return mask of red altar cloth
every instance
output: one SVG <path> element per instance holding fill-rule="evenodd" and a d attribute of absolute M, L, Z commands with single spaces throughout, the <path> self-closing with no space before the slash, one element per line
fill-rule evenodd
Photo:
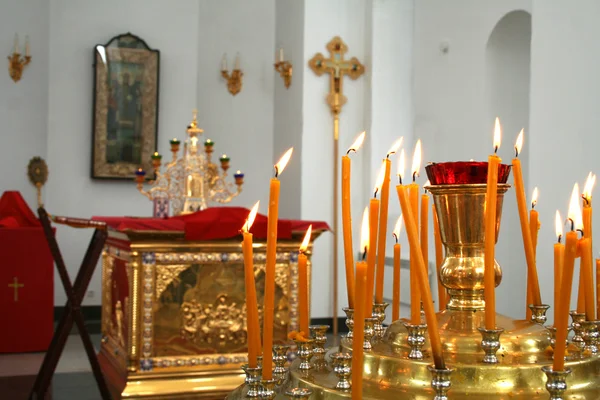
<path fill-rule="evenodd" d="M 112 217 L 93 217 L 93 220 L 105 222 L 110 228 L 120 231 L 141 231 L 148 230 L 185 232 L 185 240 L 196 241 L 207 241 L 232 238 L 240 235 L 240 230 L 249 214 L 250 210 L 240 207 L 216 207 L 190 214 L 167 218 Z M 320 231 L 329 230 L 327 223 L 320 221 L 304 221 L 279 219 L 278 224 L 278 239 L 292 239 L 292 234 L 305 232 L 311 223 L 314 231 Z M 267 216 L 258 214 L 250 230 L 256 239 L 267 238 Z"/>
<path fill-rule="evenodd" d="M 6 191 L 0 199 L 0 304 L 2 327 L 0 331 L 0 353 L 43 351 L 47 350 L 53 334 L 54 287 L 53 260 L 43 232 L 39 222 L 18 191 Z"/>

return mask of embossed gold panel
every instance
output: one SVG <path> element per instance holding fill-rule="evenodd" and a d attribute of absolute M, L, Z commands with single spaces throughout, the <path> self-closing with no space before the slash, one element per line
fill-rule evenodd
<path fill-rule="evenodd" d="M 240 367 L 247 359 L 246 313 L 243 259 L 239 240 L 212 242 L 189 242 L 176 235 L 162 236 L 158 233 L 144 235 L 138 232 L 128 235 L 112 231 L 103 255 L 102 342 L 100 354 L 101 364 L 115 398 L 222 398 L 244 380 Z M 297 329 L 297 253 L 302 236 L 278 244 L 276 272 L 276 308 L 274 336 L 276 342 L 286 341 L 288 331 Z M 255 242 L 254 256 L 259 310 L 259 317 L 262 322 L 262 300 L 264 293 L 265 243 Z"/>

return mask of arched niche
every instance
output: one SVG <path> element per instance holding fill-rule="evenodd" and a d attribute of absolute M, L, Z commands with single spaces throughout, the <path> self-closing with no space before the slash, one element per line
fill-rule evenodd
<path fill-rule="evenodd" d="M 497 22 L 488 39 L 486 49 L 486 86 L 487 118 L 490 122 L 490 129 L 485 132 L 492 132 L 495 117 L 499 116 L 503 129 L 503 141 L 501 153 L 504 163 L 510 163 L 514 155 L 514 142 L 519 131 L 525 128 L 525 145 L 519 157 L 522 163 L 528 201 L 530 201 L 532 187 L 528 186 L 527 179 L 528 175 L 529 147 L 526 142 L 529 124 L 529 113 L 531 38 L 531 16 L 527 11 L 517 10 L 506 14 Z M 526 264 L 514 189 L 512 187 L 505 195 L 500 234 L 496 250 L 496 258 L 503 270 L 503 277 L 501 285 L 497 290 L 497 312 L 516 318 L 524 318 L 526 307 Z M 492 138 L 490 133 L 490 147 Z"/>

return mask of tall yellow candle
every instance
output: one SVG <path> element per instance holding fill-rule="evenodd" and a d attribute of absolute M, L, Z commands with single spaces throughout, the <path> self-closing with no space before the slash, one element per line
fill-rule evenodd
<path fill-rule="evenodd" d="M 558 309 L 558 317 L 555 322 L 556 332 L 556 342 L 553 360 L 553 371 L 563 371 L 564 367 L 568 329 L 569 311 L 574 267 L 577 250 L 577 234 L 573 229 L 566 234 L 565 252 L 560 290 L 560 300 L 557 305 Z M 575 226 L 579 225 L 578 221 L 581 221 L 581 215 L 578 202 L 579 198 L 579 192 L 578 185 L 575 184 L 571 198 L 569 210 L 569 218 Z"/>
<path fill-rule="evenodd" d="M 383 290 L 384 282 L 385 260 L 386 250 L 387 228 L 390 180 L 391 160 L 389 159 L 390 155 L 395 154 L 402 143 L 402 137 L 394 142 L 383 161 L 384 165 L 384 175 L 381 188 L 379 222 L 378 234 L 377 263 L 375 299 L 376 303 L 383 303 Z"/>
<path fill-rule="evenodd" d="M 263 328 L 263 379 L 272 379 L 272 358 L 274 313 L 275 285 L 275 274 L 277 235 L 278 209 L 279 203 L 280 183 L 278 176 L 282 173 L 292 154 L 294 148 L 290 148 L 281 158 L 275 166 L 275 177 L 271 179 L 268 214 L 267 247 L 265 274 L 264 305 Z"/>
<path fill-rule="evenodd" d="M 421 295 L 418 281 L 416 277 L 417 271 L 416 253 L 421 251 L 419 240 L 418 239 L 414 245 L 409 244 L 410 281 L 411 297 L 411 324 L 420 324 L 421 318 Z M 408 194 L 412 212 L 417 219 L 419 214 L 419 185 L 415 182 L 419 172 L 421 160 L 421 142 L 418 140 L 415 147 L 412 166 L 412 183 L 408 185 Z M 418 225 L 417 227 L 417 234 L 418 232 Z"/>
<path fill-rule="evenodd" d="M 580 264 L 580 274 L 584 276 L 584 297 L 586 320 L 591 321 L 595 320 L 595 311 L 593 269 L 591 247 L 591 241 L 586 236 L 579 240 L 579 248 L 581 253 Z"/>
<path fill-rule="evenodd" d="M 421 196 L 420 219 L 420 246 L 423 257 L 427 271 L 429 271 L 428 246 L 428 230 L 429 200 L 429 196 L 426 190 Z M 424 186 L 425 187 L 429 186 L 429 182 L 428 180 Z"/>
<path fill-rule="evenodd" d="M 427 277 L 427 272 L 422 255 L 420 251 L 415 251 L 414 256 L 416 267 L 415 271 L 423 299 L 423 303 L 431 349 L 431 353 L 434 360 L 435 369 L 444 369 L 445 367 L 439 330 Z M 396 187 L 400 202 L 407 234 L 410 246 L 418 249 L 419 243 L 418 229 L 414 215 L 408 197 L 406 189 L 402 184 Z"/>
<path fill-rule="evenodd" d="M 558 319 L 558 304 L 560 300 L 560 284 L 562 280 L 562 274 L 564 258 L 565 248 L 564 244 L 561 243 L 562 235 L 562 220 L 559 212 L 557 209 L 555 220 L 555 226 L 557 238 L 557 242 L 554 246 L 554 324 Z"/>
<path fill-rule="evenodd" d="M 534 208 L 537 203 L 539 192 L 537 187 L 535 187 L 532 195 L 530 215 L 529 218 L 529 223 L 530 233 L 532 240 L 534 255 L 534 257 L 537 261 L 537 250 L 538 232 L 540 227 L 539 218 L 539 214 Z M 526 313 L 526 320 L 531 320 L 531 310 L 529 306 L 532 302 L 532 294 L 529 289 L 531 285 L 529 273 L 527 273 L 527 280 Z"/>
<path fill-rule="evenodd" d="M 600 259 L 596 259 L 596 291 L 597 311 L 597 316 L 600 316 Z"/>
<path fill-rule="evenodd" d="M 589 261 L 586 257 L 585 267 L 583 260 L 583 251 L 579 251 L 582 257 L 581 264 L 578 299 L 578 312 L 583 312 L 588 313 L 589 303 L 588 295 L 589 285 L 593 288 L 593 277 L 592 234 L 592 192 L 596 177 L 590 172 L 587 178 L 582 195 L 583 203 L 582 217 L 583 223 L 583 234 L 585 238 L 589 240 Z M 586 265 L 590 262 L 590 266 Z M 579 250 L 582 250 L 581 245 Z"/>
<path fill-rule="evenodd" d="M 298 293 L 299 313 L 300 331 L 303 332 L 305 337 L 308 337 L 309 333 L 309 312 L 308 289 L 307 257 L 305 253 L 308 247 L 310 241 L 312 229 L 312 225 L 310 225 L 301 244 L 298 257 Z"/>
<path fill-rule="evenodd" d="M 491 330 L 496 328 L 495 287 L 495 254 L 496 232 L 496 216 L 498 169 L 501 159 L 495 154 L 500 146 L 501 136 L 501 132 L 498 118 L 496 118 L 494 133 L 494 154 L 491 154 L 488 158 L 487 189 L 485 201 L 485 237 L 484 242 L 485 246 L 484 261 L 484 288 L 485 310 L 485 328 Z"/>
<path fill-rule="evenodd" d="M 354 287 L 355 283 L 353 246 L 352 243 L 352 230 L 351 207 L 351 162 L 349 154 L 358 150 L 363 143 L 366 133 L 362 132 L 348 150 L 346 155 L 342 157 L 342 221 L 344 245 L 344 251 L 346 278 L 348 305 L 350 309 L 354 309 Z"/>
<path fill-rule="evenodd" d="M 522 129 L 518 136 L 515 146 L 516 156 L 512 161 L 512 167 L 516 197 L 520 220 L 524 247 L 527 265 L 527 272 L 530 277 L 529 285 L 528 289 L 531 293 L 532 297 L 532 304 L 537 305 L 541 305 L 541 298 L 537 270 L 533 248 L 533 244 L 530 233 L 527 215 L 527 209 L 521 163 L 518 157 L 523 145 L 524 136 L 524 132 Z"/>
<path fill-rule="evenodd" d="M 432 204 L 433 219 L 434 231 L 435 253 L 436 257 L 436 270 L 438 291 L 439 305 L 439 311 L 446 309 L 447 303 L 447 299 L 445 287 L 443 285 L 441 279 L 441 266 L 442 266 L 444 257 L 439 225 L 439 221 L 436 208 L 434 204 Z"/>
<path fill-rule="evenodd" d="M 400 274 L 401 246 L 398 242 L 401 229 L 402 219 L 401 215 L 397 220 L 393 230 L 393 235 L 395 240 L 395 244 L 393 250 L 393 284 L 392 307 L 392 322 L 397 321 L 400 317 Z"/>
<path fill-rule="evenodd" d="M 365 310 L 367 317 L 371 317 L 372 315 L 375 275 L 376 251 L 370 251 L 367 255 L 367 266 L 368 270 L 367 277 L 367 285 L 365 301 Z M 380 202 L 377 198 L 371 198 L 369 205 L 369 249 L 376 249 L 377 239 L 378 217 Z"/>
<path fill-rule="evenodd" d="M 242 229 L 243 239 L 242 246 L 244 261 L 247 320 L 248 363 L 250 368 L 256 368 L 258 363 L 257 358 L 261 351 L 260 333 L 256 290 L 254 274 L 253 253 L 253 235 L 249 232 L 258 211 L 259 203 L 258 201 L 252 209 Z"/>
<path fill-rule="evenodd" d="M 362 261 L 357 262 L 356 267 L 355 305 L 354 314 L 353 342 L 352 349 L 352 400 L 362 400 L 363 362 L 364 325 L 366 316 L 365 303 L 367 283 L 368 267 L 365 258 L 368 254 L 369 242 L 369 220 L 368 209 L 364 210 L 361 229 L 361 249 L 363 253 Z"/>

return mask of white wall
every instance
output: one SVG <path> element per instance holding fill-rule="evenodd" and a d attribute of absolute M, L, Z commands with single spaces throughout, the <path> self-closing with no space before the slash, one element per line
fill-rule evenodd
<path fill-rule="evenodd" d="M 600 27 L 597 23 L 597 17 L 600 13 L 600 3 L 592 0 L 579 1 L 576 8 L 570 1 L 548 1 L 534 0 L 533 5 L 531 104 L 530 128 L 531 134 L 530 144 L 531 148 L 530 180 L 540 186 L 540 201 L 538 206 L 542 228 L 539 235 L 538 266 L 543 301 L 552 305 L 552 268 L 553 263 L 551 245 L 556 241 L 553 225 L 555 209 L 559 209 L 564 218 L 567 210 L 570 193 L 574 182 L 578 181 L 582 185 L 589 171 L 600 173 L 600 162 L 597 155 L 600 142 L 597 131 L 600 124 L 600 79 L 598 72 L 600 68 L 600 51 L 596 39 L 600 34 Z M 598 257 L 599 240 L 594 241 L 594 256 Z M 594 231 L 599 233 L 597 221 L 594 225 Z M 595 193 L 597 199 L 599 191 L 597 186 Z"/>
<path fill-rule="evenodd" d="M 24 53 L 25 36 L 29 34 L 32 61 L 26 68 L 20 81 L 15 83 L 8 74 L 6 57 L 4 58 L 2 72 L 0 76 L 0 119 L 2 126 L 0 135 L 2 142 L 0 149 L 0 192 L 7 190 L 19 190 L 31 208 L 35 211 L 37 207 L 36 189 L 29 183 L 26 173 L 29 160 L 36 155 L 45 158 L 47 143 L 48 80 L 48 39 L 49 21 L 48 14 L 49 6 L 46 0 L 11 0 L 3 3 L 3 10 L 0 14 L 0 30 L 2 57 L 12 54 L 15 33 L 19 34 L 20 53 Z M 51 171 L 50 179 L 55 178 L 55 171 Z"/>
<path fill-rule="evenodd" d="M 489 102 L 487 90 L 493 89 L 485 83 L 490 71 L 486 69 L 486 48 L 491 32 L 503 16 L 514 10 L 523 10 L 531 12 L 531 0 L 486 1 L 458 0 L 451 2 L 440 0 L 427 0 L 415 2 L 414 81 L 415 123 L 415 135 L 423 139 L 425 157 L 424 161 L 484 160 L 491 151 L 493 119 L 490 115 L 492 106 L 507 103 L 503 99 L 494 105 Z M 498 251 L 497 258 L 504 268 L 503 280 L 498 292 L 498 311 L 514 317 L 523 317 L 525 300 L 525 256 L 518 258 L 520 265 L 512 265 L 513 259 L 507 260 L 510 265 L 502 265 L 503 255 Z M 512 148 L 518 130 L 523 125 L 522 116 L 514 115 L 516 107 L 509 105 L 504 108 L 512 114 L 508 117 L 502 146 L 499 153 L 506 163 L 514 156 Z M 500 243 L 505 235 L 520 236 L 517 223 L 508 223 L 519 217 L 509 211 L 503 215 Z M 514 197 L 514 189 L 507 193 L 508 209 L 516 209 L 510 203 Z M 522 69 L 526 62 L 517 61 L 516 70 Z M 519 241 L 515 253 L 524 252 Z M 525 175 L 526 185 L 531 185 L 532 179 Z M 507 295 L 516 300 L 506 303 Z M 527 142 L 527 146 L 533 146 L 532 139 Z M 540 236 L 540 251 L 544 243 Z M 515 94 L 507 90 L 506 95 Z M 447 47 L 447 53 L 441 50 Z"/>

